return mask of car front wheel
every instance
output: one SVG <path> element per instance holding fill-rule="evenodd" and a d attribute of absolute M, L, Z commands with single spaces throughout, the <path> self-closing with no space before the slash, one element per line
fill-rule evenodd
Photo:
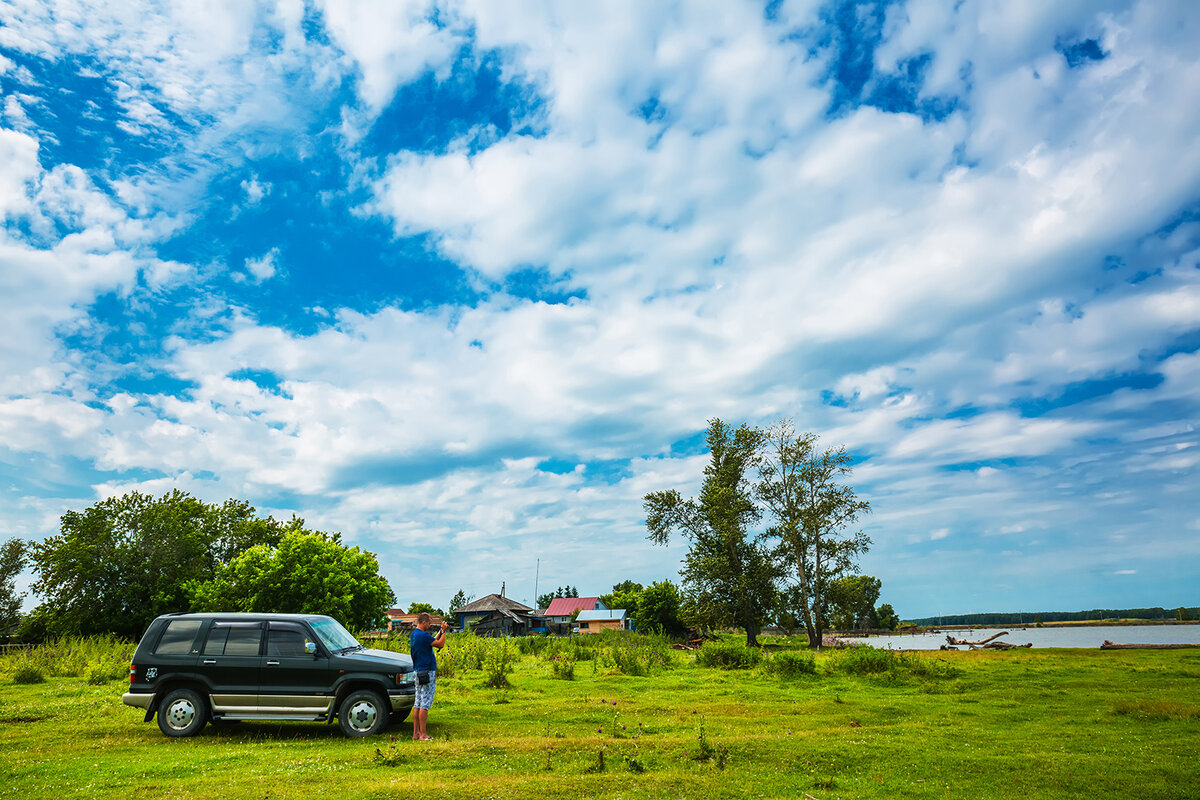
<path fill-rule="evenodd" d="M 362 690 L 350 693 L 339 706 L 339 724 L 346 737 L 359 738 L 380 733 L 386 728 L 390 720 L 390 709 L 382 697 L 374 691 Z"/>
<path fill-rule="evenodd" d="M 196 692 L 190 689 L 177 689 L 168 693 L 159 704 L 157 715 L 158 726 L 164 735 L 171 737 L 184 737 L 197 735 L 207 723 L 208 709 L 204 699 Z"/>

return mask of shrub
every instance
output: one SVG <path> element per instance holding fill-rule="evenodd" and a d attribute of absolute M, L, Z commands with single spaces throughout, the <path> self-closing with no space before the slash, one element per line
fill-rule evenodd
<path fill-rule="evenodd" d="M 878 674 L 894 671 L 897 666 L 897 655 L 893 650 L 877 649 L 867 646 L 855 646 L 837 651 L 829 663 L 833 670 L 853 675 Z"/>
<path fill-rule="evenodd" d="M 551 657 L 549 660 L 553 676 L 557 679 L 566 680 L 574 680 L 575 659 L 571 656 L 556 656 Z"/>
<path fill-rule="evenodd" d="M 696 659 L 699 664 L 709 667 L 717 667 L 725 669 L 750 669 L 758 665 L 762 657 L 761 649 L 751 648 L 739 641 L 723 640 L 705 643 L 697 653 Z"/>
<path fill-rule="evenodd" d="M 507 679 L 511 671 L 514 659 L 514 648 L 507 639 L 497 639 L 492 641 L 483 660 L 483 668 L 486 686 L 493 688 L 505 688 L 509 686 Z"/>
<path fill-rule="evenodd" d="M 673 666 L 674 661 L 670 650 L 661 649 L 654 642 L 644 638 L 626 635 L 616 640 L 605 652 L 612 663 L 621 673 L 636 676 L 645 676 Z"/>
<path fill-rule="evenodd" d="M 816 665 L 814 656 L 810 653 L 797 653 L 784 651 L 770 656 L 764 659 L 763 666 L 766 672 L 788 679 L 793 679 L 803 676 L 816 674 Z"/>
<path fill-rule="evenodd" d="M 87 670 L 84 676 L 88 685 L 102 685 L 107 683 L 111 680 L 111 676 L 110 672 L 100 665 L 92 665 Z"/>
<path fill-rule="evenodd" d="M 32 664 L 26 661 L 17 665 L 13 671 L 13 682 L 17 684 L 37 684 L 42 683 L 46 680 L 42 671 Z"/>

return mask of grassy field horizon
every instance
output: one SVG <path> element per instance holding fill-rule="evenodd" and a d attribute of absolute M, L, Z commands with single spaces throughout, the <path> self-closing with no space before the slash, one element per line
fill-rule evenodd
<path fill-rule="evenodd" d="M 701 654 L 675 652 L 633 635 L 588 644 L 536 645 L 452 637 L 430 722 L 431 743 L 413 743 L 408 723 L 393 726 L 388 735 L 359 741 L 342 738 L 335 725 L 294 723 L 209 726 L 195 739 L 168 740 L 136 710 L 120 704 L 121 684 L 77 656 L 63 656 L 80 677 L 47 676 L 44 683 L 13 683 L 19 658 L 0 659 L 0 797 L 221 797 L 225 798 L 380 797 L 814 797 L 820 800 L 861 797 L 1194 797 L 1194 762 L 1200 739 L 1200 652 L 1061 650 L 903 654 L 872 650 L 815 653 L 785 646 L 757 655 L 728 640 Z M 497 668 L 506 674 L 505 690 L 484 685 Z M 744 670 L 704 666 L 705 662 L 751 665 Z M 109 646 L 86 655 L 103 661 Z"/>

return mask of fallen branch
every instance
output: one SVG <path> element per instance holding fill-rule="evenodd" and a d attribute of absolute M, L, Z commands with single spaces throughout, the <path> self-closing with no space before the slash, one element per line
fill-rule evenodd
<path fill-rule="evenodd" d="M 1002 636 L 1008 635 L 1009 631 L 1003 631 L 982 640 L 974 641 L 956 639 L 950 635 L 946 636 L 947 644 L 941 646 L 941 650 L 955 650 L 959 647 L 964 646 L 968 647 L 972 650 L 981 649 L 1007 650 L 1021 648 L 1032 648 L 1032 642 L 1020 645 L 1005 642 L 993 641 Z"/>

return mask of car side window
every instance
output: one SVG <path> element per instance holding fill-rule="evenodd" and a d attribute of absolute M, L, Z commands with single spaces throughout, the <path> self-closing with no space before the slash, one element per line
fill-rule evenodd
<path fill-rule="evenodd" d="M 217 621 L 212 624 L 203 651 L 204 655 L 258 655 L 263 631 L 260 623 L 230 623 Z"/>
<path fill-rule="evenodd" d="M 173 620 L 168 622 L 165 630 L 161 636 L 157 646 L 154 651 L 156 655 L 185 655 L 190 653 L 192 644 L 201 625 L 201 620 Z"/>
<path fill-rule="evenodd" d="M 290 623 L 271 622 L 268 641 L 268 655 L 280 657 L 302 657 L 307 655 L 305 648 L 306 644 L 311 643 L 315 644 L 315 640 L 298 625 Z"/>

